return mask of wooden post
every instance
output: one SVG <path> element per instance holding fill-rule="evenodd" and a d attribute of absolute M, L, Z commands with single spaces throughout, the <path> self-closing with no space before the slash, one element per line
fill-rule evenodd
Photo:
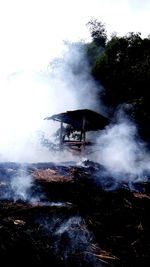
<path fill-rule="evenodd" d="M 63 141 L 63 122 L 61 120 L 60 129 L 60 149 L 62 149 Z"/>
<path fill-rule="evenodd" d="M 85 132 L 86 134 L 85 129 L 85 125 L 86 119 L 85 121 L 85 116 L 83 116 L 82 126 L 83 140 L 83 149 L 85 147 L 85 143 L 86 139 L 85 141 L 86 136 Z"/>
<path fill-rule="evenodd" d="M 82 140 L 83 132 L 81 128 L 80 137 L 80 142 L 82 142 Z"/>

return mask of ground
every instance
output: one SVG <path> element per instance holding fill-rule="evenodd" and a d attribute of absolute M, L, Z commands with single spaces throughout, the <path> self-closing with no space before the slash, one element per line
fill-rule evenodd
<path fill-rule="evenodd" d="M 62 267 L 86 266 L 93 267 L 101 266 L 144 267 L 149 266 L 150 254 L 149 229 L 150 221 L 149 217 L 150 205 L 150 183 L 147 181 L 143 182 L 139 182 L 129 187 L 128 183 L 122 181 L 118 183 L 111 177 L 107 177 L 107 181 L 102 179 L 102 175 L 104 171 L 103 167 L 98 164 L 87 162 L 81 166 L 77 166 L 73 164 L 63 165 L 57 165 L 50 163 L 24 164 L 24 165 L 9 162 L 0 164 L 0 194 L 1 198 L 0 205 L 0 252 L 1 266 L 20 266 L 22 265 Z M 24 177 L 31 177 L 30 186 L 26 186 L 26 191 L 21 187 L 24 195 L 18 193 L 18 187 L 14 187 L 13 179 L 19 175 L 23 179 L 27 179 Z"/>

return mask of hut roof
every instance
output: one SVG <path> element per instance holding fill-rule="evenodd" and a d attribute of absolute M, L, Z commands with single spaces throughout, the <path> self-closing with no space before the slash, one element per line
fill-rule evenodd
<path fill-rule="evenodd" d="M 50 117 L 46 117 L 45 120 L 50 120 L 59 121 L 70 125 L 76 130 L 82 130 L 83 128 L 83 120 L 84 122 L 84 130 L 87 131 L 94 131 L 102 129 L 109 123 L 109 119 L 102 115 L 92 110 L 86 109 L 78 109 L 80 110 L 75 110 L 64 112 L 66 113 L 61 113 L 53 115 Z"/>

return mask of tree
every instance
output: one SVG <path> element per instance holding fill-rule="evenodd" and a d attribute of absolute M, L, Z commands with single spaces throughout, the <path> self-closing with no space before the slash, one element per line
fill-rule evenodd
<path fill-rule="evenodd" d="M 135 119 L 137 123 L 147 130 L 147 126 L 148 124 L 150 129 L 150 109 L 149 102 L 150 80 L 150 39 L 146 38 L 142 39 L 140 33 L 134 33 L 132 32 L 127 35 L 123 37 L 112 36 L 112 38 L 107 43 L 102 53 L 96 57 L 92 65 L 92 73 L 96 80 L 102 84 L 105 88 L 105 93 L 103 96 L 103 100 L 105 104 L 114 110 L 120 105 L 126 103 L 133 107 L 129 112 L 130 112 L 131 117 Z"/>
<path fill-rule="evenodd" d="M 98 46 L 105 47 L 107 39 L 107 36 L 105 26 L 104 24 L 96 19 L 95 20 L 94 18 L 90 20 L 87 24 L 88 27 L 90 31 L 93 42 Z"/>

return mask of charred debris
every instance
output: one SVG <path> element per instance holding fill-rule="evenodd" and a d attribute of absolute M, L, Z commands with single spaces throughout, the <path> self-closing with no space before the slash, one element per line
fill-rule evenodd
<path fill-rule="evenodd" d="M 0 194 L 1 198 L 0 205 L 0 250 L 1 266 L 21 266 L 22 264 L 36 266 L 57 266 L 66 267 L 83 266 L 89 267 L 94 266 L 124 266 L 122 267 L 135 266 L 144 267 L 149 266 L 150 254 L 149 230 L 150 220 L 149 216 L 150 204 L 150 189 L 149 176 L 145 182 L 137 182 L 131 185 L 128 184 L 125 176 L 120 183 L 115 181 L 115 177 L 109 176 L 104 167 L 99 164 L 88 161 L 84 161 L 81 166 L 49 163 L 26 164 L 6 163 L 0 163 Z M 12 193 L 11 183 L 12 179 L 17 176 L 21 170 L 33 179 L 31 185 L 27 190 L 27 199 L 22 199 L 20 194 L 17 199 L 14 196 L 16 189 Z"/>

